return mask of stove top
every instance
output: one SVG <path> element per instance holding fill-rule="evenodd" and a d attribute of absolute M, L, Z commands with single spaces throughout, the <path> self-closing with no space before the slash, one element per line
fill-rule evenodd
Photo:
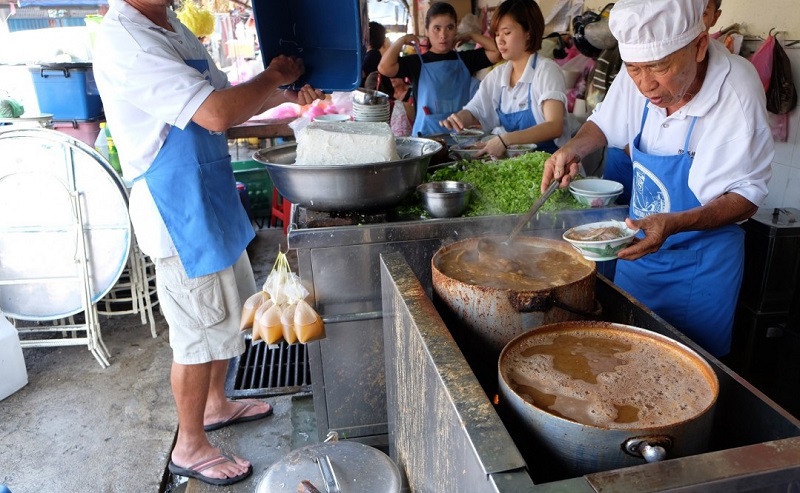
<path fill-rule="evenodd" d="M 371 211 L 344 211 L 330 212 L 318 211 L 295 205 L 292 210 L 292 224 L 301 229 L 306 229 L 374 224 L 423 220 L 421 216 L 402 212 L 396 209 Z"/>

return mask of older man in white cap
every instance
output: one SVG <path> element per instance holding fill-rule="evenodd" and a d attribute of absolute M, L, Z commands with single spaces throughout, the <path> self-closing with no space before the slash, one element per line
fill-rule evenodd
<path fill-rule="evenodd" d="M 615 282 L 715 356 L 723 356 L 729 353 L 734 312 L 743 270 L 743 231 L 735 224 L 750 217 L 766 197 L 774 149 L 765 106 L 765 96 L 754 68 L 745 59 L 731 55 L 716 43 L 710 43 L 702 18 L 706 0 L 619 0 L 611 11 L 610 28 L 617 39 L 625 67 L 613 82 L 601 107 L 592 115 L 576 136 L 546 161 L 542 190 L 555 178 L 565 187 L 579 172 L 581 158 L 605 145 L 623 148 L 628 143 L 632 152 L 633 180 L 628 225 L 641 230 L 638 241 L 618 254 Z"/>

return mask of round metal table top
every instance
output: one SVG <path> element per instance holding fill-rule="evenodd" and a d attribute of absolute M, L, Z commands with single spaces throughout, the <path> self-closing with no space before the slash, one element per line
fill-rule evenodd
<path fill-rule="evenodd" d="M 399 470 L 389 457 L 377 449 L 357 442 L 347 441 L 332 441 L 308 446 L 292 451 L 279 461 L 270 466 L 259 482 L 256 489 L 256 493 L 296 492 L 301 481 L 308 480 L 320 491 L 331 491 L 325 487 L 326 482 L 317 461 L 322 460 L 327 456 L 341 491 L 353 493 L 395 493 L 401 490 L 401 480 Z"/>
<path fill-rule="evenodd" d="M 0 308 L 9 317 L 25 320 L 51 320 L 69 316 L 84 310 L 81 242 L 79 236 L 81 218 L 85 253 L 88 265 L 91 302 L 96 302 L 108 293 L 118 280 L 126 264 L 132 240 L 132 229 L 127 209 L 128 201 L 127 191 L 120 177 L 98 153 L 85 144 L 61 132 L 45 129 L 12 129 L 0 131 L 0 231 Z"/>

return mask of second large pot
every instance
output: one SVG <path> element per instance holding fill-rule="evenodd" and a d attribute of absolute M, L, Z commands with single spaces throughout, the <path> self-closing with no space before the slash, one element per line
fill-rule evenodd
<path fill-rule="evenodd" d="M 514 338 L 504 349 L 498 361 L 500 410 L 514 418 L 517 428 L 515 439 L 543 451 L 571 477 L 706 452 L 712 426 L 713 414 L 720 385 L 711 366 L 695 352 L 675 340 L 641 328 L 598 321 L 574 321 L 547 325 Z"/>
<path fill-rule="evenodd" d="M 500 242 L 505 237 L 470 238 L 442 247 L 432 258 L 432 281 L 439 308 L 451 331 L 469 360 L 473 359 L 469 353 L 480 354 L 479 358 L 494 368 L 498 357 L 504 346 L 514 337 L 526 331 L 548 323 L 585 318 L 597 318 L 599 310 L 595 300 L 596 267 L 594 262 L 585 259 L 565 242 L 541 238 L 520 236 L 510 245 L 523 250 L 525 267 L 541 270 L 541 278 L 524 285 L 525 276 L 510 276 L 505 281 L 495 282 L 504 271 L 516 269 Z M 460 275 L 458 266 L 453 262 L 467 265 L 473 269 L 483 269 L 489 279 L 468 279 L 469 275 Z M 498 248 L 497 254 L 480 257 L 487 249 Z"/>

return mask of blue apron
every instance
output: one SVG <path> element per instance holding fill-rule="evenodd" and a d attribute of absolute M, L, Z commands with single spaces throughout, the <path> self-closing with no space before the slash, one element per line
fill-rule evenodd
<path fill-rule="evenodd" d="M 451 114 L 460 110 L 469 102 L 471 95 L 471 74 L 456 51 L 457 60 L 445 60 L 425 64 L 421 55 L 417 53 L 421 62 L 420 77 L 417 85 L 419 93 L 415 95 L 416 115 L 412 132 L 412 136 L 424 136 L 451 132 L 438 122 L 444 120 Z"/>
<path fill-rule="evenodd" d="M 526 109 L 507 113 L 501 112 L 503 92 L 501 91 L 497 112 L 500 123 L 507 132 L 522 130 L 535 126 L 537 123 L 532 111 L 531 91 L 529 86 Z M 543 142 L 537 143 L 537 150 L 553 154 L 558 148 L 553 140 L 549 140 Z M 534 54 L 533 69 L 537 67 L 538 53 Z"/>
<path fill-rule="evenodd" d="M 743 273 L 744 245 L 744 231 L 734 223 L 711 230 L 682 232 L 670 236 L 658 251 L 633 261 L 618 260 L 615 283 L 716 357 L 729 353 L 735 307 Z M 692 162 L 688 147 L 697 116 L 692 120 L 682 154 L 667 156 L 650 155 L 639 150 L 641 134 L 648 111 L 647 105 L 643 114 L 640 132 L 634 140 L 632 151 L 633 165 L 633 185 L 629 216 L 638 219 L 654 213 L 681 212 L 701 205 L 688 186 L 688 177 Z"/>
<path fill-rule="evenodd" d="M 194 278 L 220 271 L 234 264 L 256 234 L 241 203 L 236 187 L 225 135 L 208 131 L 191 121 L 184 131 L 172 125 L 161 148 L 149 169 L 133 181 L 144 179 L 170 235 L 188 277 Z M 186 63 L 204 73 L 208 71 L 208 60 L 187 60 Z"/>

